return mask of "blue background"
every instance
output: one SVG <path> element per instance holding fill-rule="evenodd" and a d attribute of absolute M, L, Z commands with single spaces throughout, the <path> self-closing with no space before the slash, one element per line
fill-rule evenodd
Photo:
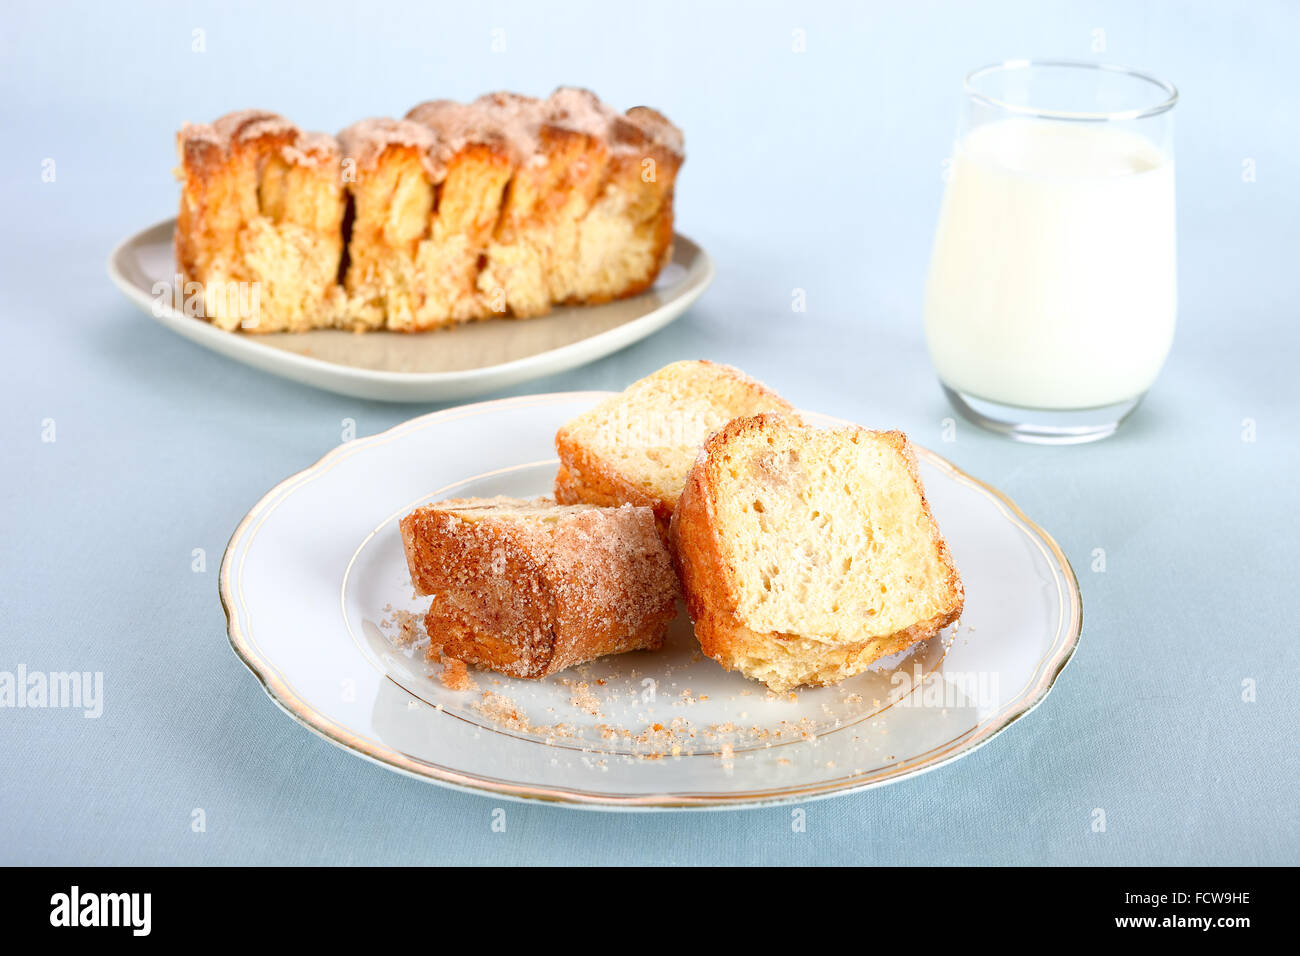
<path fill-rule="evenodd" d="M 350 3 L 6 5 L 0 16 L 0 179 L 4 184 L 0 489 L 0 670 L 103 670 L 106 704 L 98 721 L 71 711 L 0 710 L 0 863 L 405 863 L 1295 863 L 1300 855 L 1296 584 L 1300 214 L 1299 6 L 1285 3 L 621 4 Z M 413 782 L 334 749 L 280 714 L 228 648 L 216 590 L 217 563 L 231 530 L 265 490 L 336 445 L 344 417 L 366 435 L 430 408 L 355 401 L 293 385 L 224 360 L 170 334 L 121 298 L 104 275 L 107 252 L 121 237 L 175 213 L 173 130 L 247 105 L 277 109 L 307 127 L 334 131 L 362 116 L 400 114 L 417 101 L 508 88 L 541 95 L 560 83 L 588 85 L 619 108 L 649 102 L 685 128 L 689 157 L 678 185 L 679 228 L 715 255 L 719 278 L 689 315 L 656 337 L 586 368 L 505 393 L 619 387 L 673 359 L 701 356 L 738 364 L 805 407 L 907 432 L 1006 492 L 1057 538 L 1080 574 L 1086 608 L 1084 641 L 1050 698 L 1034 714 L 967 759 L 907 783 L 807 806 L 807 832 L 792 833 L 790 808 L 707 814 L 605 814 L 508 803 L 506 833 L 490 830 L 494 801 Z M 1017 446 L 959 423 L 955 443 L 940 440 L 946 407 L 924 353 L 919 300 L 965 71 L 988 61 L 1027 56 L 1099 59 L 1146 68 L 1176 82 L 1181 309 L 1175 351 L 1149 399 L 1114 439 L 1073 449 Z M 206 549 L 207 573 L 191 572 L 191 550 Z M 793 289 L 806 289 L 808 312 L 791 312 Z M 192 809 L 206 810 L 207 832 L 190 831 Z M 40 441 L 45 418 L 57 421 L 57 442 Z M 793 29 L 806 30 L 807 52 L 792 53 Z M 490 52 L 494 28 L 505 29 L 506 52 Z M 1107 831 L 1092 832 L 1093 808 L 1105 809 Z M 1106 571 L 1091 571 L 1093 549 L 1106 549 Z M 193 29 L 205 29 L 206 52 L 192 52 Z M 56 160 L 56 181 L 41 182 L 44 159 Z M 1243 182 L 1244 160 L 1255 160 L 1256 182 Z"/>

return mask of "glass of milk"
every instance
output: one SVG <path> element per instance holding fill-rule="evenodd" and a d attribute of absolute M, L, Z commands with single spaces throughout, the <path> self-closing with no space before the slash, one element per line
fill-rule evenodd
<path fill-rule="evenodd" d="M 1175 198 L 1171 124 L 1178 91 L 1168 82 L 1128 68 L 1064 61 L 1013 61 L 978 69 L 966 78 L 964 114 L 947 180 L 925 291 L 924 317 L 928 349 L 949 400 L 966 418 L 1024 441 L 1073 444 L 1105 437 L 1137 406 L 1158 375 L 1173 341 L 1176 307 Z"/>

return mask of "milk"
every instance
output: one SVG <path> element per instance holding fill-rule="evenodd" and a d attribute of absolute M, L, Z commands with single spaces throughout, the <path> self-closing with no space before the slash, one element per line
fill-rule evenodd
<path fill-rule="evenodd" d="M 927 283 L 924 308 L 927 343 L 940 378 L 952 388 L 978 398 L 1030 409 L 1081 409 L 1113 404 L 1140 396 L 1152 385 L 1172 344 L 1176 309 L 1174 175 L 1172 160 L 1142 136 L 1108 124 L 1016 119 L 998 120 L 973 128 L 958 145 L 941 211 Z"/>

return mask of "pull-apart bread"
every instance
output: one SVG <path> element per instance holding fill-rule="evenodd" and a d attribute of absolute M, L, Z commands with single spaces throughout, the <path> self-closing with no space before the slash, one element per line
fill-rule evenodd
<path fill-rule="evenodd" d="M 210 125 L 186 124 L 177 136 L 183 186 L 175 236 L 177 266 L 186 286 L 184 293 L 187 314 L 206 319 L 223 329 L 259 332 L 294 331 L 336 324 L 344 306 L 338 276 L 343 243 L 344 195 L 340 179 L 340 150 L 334 137 L 306 132 L 274 113 L 251 110 L 228 114 Z"/>
<path fill-rule="evenodd" d="M 827 685 L 861 672 L 874 661 L 937 633 L 960 616 L 964 597 L 961 581 L 927 504 L 912 450 L 901 431 L 879 432 L 858 428 L 816 429 L 785 416 L 766 414 L 735 420 L 706 442 L 690 472 L 671 524 L 672 549 L 702 650 L 721 664 L 782 691 L 804 684 Z"/>
<path fill-rule="evenodd" d="M 537 679 L 604 655 L 660 647 L 675 612 L 679 585 L 649 509 L 632 507 L 559 506 L 551 499 L 451 499 L 417 509 L 399 523 L 415 592 L 434 598 L 425 623 L 432 648 L 440 648 L 441 655 L 520 678 Z"/>
<path fill-rule="evenodd" d="M 561 88 L 545 100 L 499 92 L 465 104 L 438 99 L 415 106 L 404 119 L 365 119 L 334 137 L 303 133 L 282 117 L 258 112 L 234 113 L 209 126 L 185 126 L 178 135 L 183 191 L 176 236 L 178 264 L 187 282 L 208 283 L 230 277 L 262 283 L 261 322 L 242 324 L 250 332 L 326 327 L 420 331 L 491 316 L 537 317 L 558 304 L 589 304 L 637 294 L 650 286 L 671 256 L 674 183 L 684 155 L 681 132 L 658 112 L 641 106 L 620 114 L 583 89 Z M 205 315 L 228 330 L 240 326 L 239 317 L 221 311 Z"/>
<path fill-rule="evenodd" d="M 703 441 L 733 419 L 766 411 L 794 412 L 792 406 L 770 389 L 734 368 L 706 361 L 680 361 L 662 368 L 562 426 L 555 437 L 560 464 L 554 491 L 558 502 L 614 505 L 627 503 L 652 507 L 663 534 Z"/>
<path fill-rule="evenodd" d="M 352 165 L 344 172 L 352 209 L 344 285 L 354 321 L 362 327 L 409 331 L 429 329 L 490 314 L 476 289 L 480 261 L 499 211 L 503 190 L 511 175 L 512 163 L 503 146 L 486 135 L 452 149 L 428 127 L 410 120 L 379 119 L 354 124 L 339 135 L 345 161 Z"/>

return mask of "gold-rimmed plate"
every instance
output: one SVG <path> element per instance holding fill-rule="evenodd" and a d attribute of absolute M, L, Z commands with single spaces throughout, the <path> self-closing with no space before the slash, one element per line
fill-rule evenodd
<path fill-rule="evenodd" d="M 173 258 L 174 219 L 156 224 L 122 241 L 109 256 L 108 273 L 122 293 L 165 327 L 206 348 L 268 373 L 332 392 L 367 399 L 400 402 L 430 402 L 469 398 L 587 364 L 647 337 L 681 316 L 712 282 L 715 271 L 710 255 L 688 237 L 675 234 L 672 258 L 650 289 L 640 295 L 600 305 L 563 307 L 537 319 L 475 322 L 425 333 L 375 332 L 357 334 L 342 330 L 319 330 L 301 333 L 244 334 L 226 332 L 177 308 L 179 280 Z"/>
<path fill-rule="evenodd" d="M 1000 493 L 924 449 L 917 449 L 928 498 L 966 584 L 964 619 L 944 633 L 836 687 L 776 695 L 701 656 L 685 616 L 679 618 L 664 650 L 610 657 L 534 683 L 473 671 L 473 688 L 453 690 L 441 680 L 441 665 L 426 660 L 420 618 L 428 599 L 413 598 L 397 529 L 399 517 L 420 504 L 447 496 L 549 494 L 555 468 L 551 437 L 560 424 L 606 396 L 603 392 L 540 395 L 464 406 L 410 420 L 384 433 L 346 443 L 269 492 L 238 525 L 223 559 L 219 582 L 232 646 L 279 706 L 305 726 L 339 746 L 398 771 L 451 787 L 502 796 L 600 808 L 736 807 L 800 801 L 873 787 L 922 773 L 969 753 L 1043 701 L 1080 639 L 1082 608 L 1075 576 L 1056 543 Z M 838 424 L 838 420 L 805 412 L 813 423 Z"/>

